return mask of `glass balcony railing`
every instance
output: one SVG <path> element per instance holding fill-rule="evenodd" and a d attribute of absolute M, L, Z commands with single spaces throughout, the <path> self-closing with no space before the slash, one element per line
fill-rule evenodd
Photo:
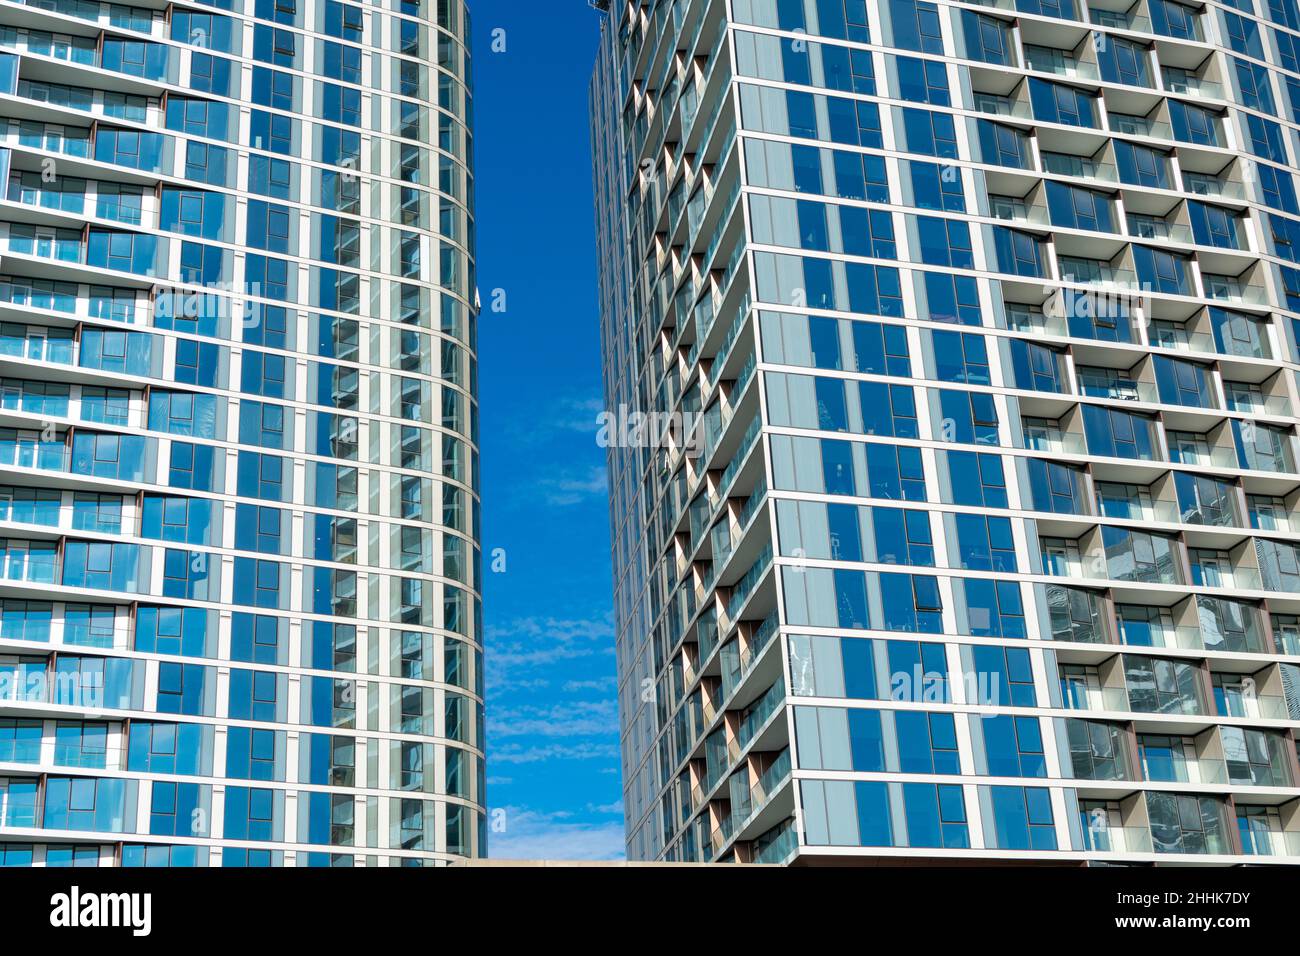
<path fill-rule="evenodd" d="M 1028 103 L 1022 101 L 1014 100 L 1007 96 L 981 92 L 975 92 L 972 96 L 972 104 L 975 111 L 990 115 L 1028 120 L 1033 118 L 1032 111 Z"/>
<path fill-rule="evenodd" d="M 1183 172 L 1184 190 L 1195 195 L 1232 199 L 1245 199 L 1245 189 L 1241 182 L 1230 180 L 1224 180 L 1214 176 L 1189 172 Z"/>
<path fill-rule="evenodd" d="M 1261 590 L 1263 586 L 1262 576 L 1258 568 L 1244 567 L 1227 569 L 1213 568 L 1206 568 L 1193 564 L 1192 569 L 1192 584 L 1202 587 L 1232 590 Z"/>
<path fill-rule="evenodd" d="M 1096 64 L 1079 60 L 1068 53 L 1057 49 L 1026 44 L 1024 50 L 1027 68 L 1033 71 L 1047 73 L 1061 77 L 1092 80 L 1100 80 L 1100 75 Z"/>
<path fill-rule="evenodd" d="M 734 616 L 746 603 L 750 595 L 766 573 L 772 563 L 773 553 L 770 542 L 750 568 L 733 588 L 728 603 L 728 612 L 734 622 Z"/>
<path fill-rule="evenodd" d="M 741 797 L 733 790 L 731 797 L 732 806 L 730 815 L 713 831 L 711 840 L 714 854 L 720 852 L 727 842 L 751 819 L 766 806 L 771 796 L 790 776 L 793 769 L 789 747 L 783 749 L 748 792 Z"/>
<path fill-rule="evenodd" d="M 1287 720 L 1292 717 L 1285 697 L 1274 695 L 1254 695 L 1240 694 L 1220 699 L 1216 707 L 1218 716 L 1268 720 Z"/>
<path fill-rule="evenodd" d="M 1050 225 L 1050 216 L 1046 206 L 1028 205 L 1020 200 L 1014 200 L 1003 197 L 990 197 L 990 213 L 991 217 L 1010 222 L 1034 225 Z"/>
<path fill-rule="evenodd" d="M 1223 301 L 1251 305 L 1263 305 L 1268 303 L 1267 290 L 1262 286 L 1247 284 L 1220 276 L 1211 276 L 1207 274 L 1203 276 L 1206 298 Z"/>
<path fill-rule="evenodd" d="M 1063 707 L 1066 709 L 1125 713 L 1131 710 L 1126 690 L 1121 687 L 1102 687 L 1092 686 L 1084 687 L 1078 684 L 1063 689 Z"/>
<path fill-rule="evenodd" d="M 1132 10 L 1126 12 L 1089 8 L 1088 19 L 1094 24 L 1100 26 L 1146 33 L 1151 33 L 1151 22 L 1149 18 Z"/>
<path fill-rule="evenodd" d="M 1050 315 L 1041 311 L 1008 306 L 1005 311 L 1007 329 L 1014 331 L 1060 336 L 1069 336 L 1068 323 L 1062 315 Z"/>
<path fill-rule="evenodd" d="M 1054 453 L 1078 455 L 1087 454 L 1086 440 L 1084 434 L 1055 430 L 1034 429 L 1023 432 L 1023 444 L 1026 449 Z"/>
<path fill-rule="evenodd" d="M 1121 623 L 1119 630 L 1123 643 L 1129 646 L 1191 650 L 1204 650 L 1206 646 L 1204 638 L 1199 627 L 1192 626 L 1156 625 L 1144 624 L 1139 635 L 1130 631 Z"/>
<path fill-rule="evenodd" d="M 1129 234 L 1135 238 L 1148 239 L 1162 239 L 1190 245 L 1193 241 L 1193 234 L 1190 226 L 1179 223 L 1171 223 L 1159 218 L 1129 214 L 1127 221 Z"/>
<path fill-rule="evenodd" d="M 792 768 L 792 760 L 790 751 L 788 747 L 781 751 L 777 758 L 773 762 L 760 776 L 759 781 L 751 791 L 751 804 L 756 810 L 763 806 L 773 793 L 790 775 Z"/>
<path fill-rule="evenodd" d="M 1172 128 L 1168 123 L 1145 117 L 1123 114 L 1111 113 L 1108 118 L 1110 129 L 1115 132 L 1128 135 L 1143 136 L 1168 140 L 1173 139 Z"/>
<path fill-rule="evenodd" d="M 1205 353 L 1216 353 L 1218 350 L 1213 336 L 1207 333 L 1192 332 L 1182 327 L 1156 322 L 1149 328 L 1149 342 L 1154 347 L 1173 349 L 1183 351 Z M 1130 234 L 1139 235 L 1133 228 L 1130 218 Z M 1156 235 L 1144 238 L 1161 238 Z M 1191 230 L 1187 227 L 1179 227 L 1188 229 L 1188 237 Z M 1180 238 L 1173 241 L 1185 241 Z M 1168 238 L 1175 238 L 1172 234 Z"/>
<path fill-rule="evenodd" d="M 1043 168 L 1045 172 L 1062 175 L 1115 183 L 1118 179 L 1116 168 L 1114 164 L 1073 155 L 1044 151 L 1042 155 Z"/>
<path fill-rule="evenodd" d="M 741 751 L 748 747 L 767 722 L 785 702 L 785 689 L 783 680 L 778 680 L 753 704 L 748 709 L 741 721 L 737 733 L 737 742 Z"/>
<path fill-rule="evenodd" d="M 1221 759 L 1199 758 L 1188 759 L 1180 756 L 1174 759 L 1154 763 L 1148 760 L 1143 767 L 1143 778 L 1149 782 L 1172 783 L 1207 784 L 1219 785 L 1229 783 L 1227 764 Z"/>
<path fill-rule="evenodd" d="M 1145 828 L 1109 826 L 1111 827 L 1085 827 L 1082 832 L 1082 844 L 1078 849 L 1089 852 L 1108 853 L 1154 853 L 1154 846 L 1150 831 Z"/>
<path fill-rule="evenodd" d="M 1291 400 L 1285 395 L 1266 396 L 1238 391 L 1226 391 L 1228 410 L 1254 415 L 1291 416 Z"/>
<path fill-rule="evenodd" d="M 762 504 L 766 500 L 767 488 L 765 480 L 760 480 L 738 515 L 737 522 L 740 529 L 746 529 Z"/>
<path fill-rule="evenodd" d="M 724 470 L 719 487 L 725 492 L 729 487 L 739 469 L 746 459 L 762 433 L 762 423 L 761 416 L 756 415 L 747 428 L 741 440 L 740 445 L 731 461 Z"/>
<path fill-rule="evenodd" d="M 1067 256 L 1058 256 L 1061 281 L 1085 285 L 1120 288 L 1133 288 L 1136 284 L 1136 275 L 1134 271 L 1117 267 L 1103 261 Z"/>
<path fill-rule="evenodd" d="M 778 865 L 787 862 L 799 847 L 797 835 L 792 819 L 758 840 L 755 844 L 754 863 Z"/>
<path fill-rule="evenodd" d="M 1261 830 L 1243 826 L 1239 828 L 1242 842 L 1242 851 L 1245 855 L 1300 857 L 1300 832 L 1293 831 Z"/>
<path fill-rule="evenodd" d="M 1224 99 L 1224 92 L 1222 84 L 1191 76 L 1180 76 L 1166 72 L 1164 79 L 1165 89 L 1174 93 L 1201 98 Z"/>

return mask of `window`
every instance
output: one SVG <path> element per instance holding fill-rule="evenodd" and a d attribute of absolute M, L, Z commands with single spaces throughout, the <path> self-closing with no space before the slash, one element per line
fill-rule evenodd
<path fill-rule="evenodd" d="M 283 750 L 283 734 L 272 730 L 241 727 L 230 727 L 228 736 L 226 766 L 227 776 L 238 779 L 272 781 L 283 778 L 283 773 L 277 769 L 276 758 L 277 747 Z"/>
<path fill-rule="evenodd" d="M 281 609 L 281 580 L 282 564 L 273 561 L 247 558 L 235 558 L 235 602 L 242 605 L 270 609 Z"/>
<path fill-rule="evenodd" d="M 1049 790 L 1041 788 L 1003 787 L 981 788 L 981 796 L 986 795 L 992 811 L 992 830 L 990 843 L 1001 849 L 1022 850 L 1056 850 L 1057 844 Z"/>
<path fill-rule="evenodd" d="M 1030 98 L 1035 118 L 1040 121 L 1094 129 L 1097 125 L 1093 96 L 1085 91 L 1061 84 L 1035 78 L 1030 78 L 1029 83 Z"/>
<path fill-rule="evenodd" d="M 277 838 L 277 827 L 275 823 L 276 791 L 241 787 L 228 787 L 226 791 L 224 837 L 228 839 L 262 841 L 271 841 Z"/>
<path fill-rule="evenodd" d="M 198 775 L 211 770 L 201 766 L 204 730 L 200 725 L 189 723 L 132 722 L 129 732 L 127 762 L 129 770 L 166 774 Z"/>
<path fill-rule="evenodd" d="M 1094 33 L 1093 38 L 1097 52 L 1102 79 L 1108 82 L 1141 87 L 1150 87 L 1149 53 L 1146 47 L 1133 41 L 1111 34 Z"/>
<path fill-rule="evenodd" d="M 1151 22 L 1155 32 L 1168 37 L 1190 40 L 1202 40 L 1199 24 L 1199 12 L 1196 8 L 1171 0 L 1151 0 L 1150 5 Z"/>
<path fill-rule="evenodd" d="M 966 212 L 964 187 L 959 167 L 916 161 L 903 161 L 904 168 L 910 170 L 911 203 L 919 208 L 946 211 Z"/>
<path fill-rule="evenodd" d="M 1199 693 L 1199 671 L 1195 665 L 1160 658 L 1127 656 L 1123 659 L 1130 706 L 1138 713 L 1200 714 L 1204 712 Z"/>
<path fill-rule="evenodd" d="M 1169 162 L 1167 154 L 1155 149 L 1116 139 L 1114 145 L 1119 175 L 1122 182 L 1129 184 L 1161 189 L 1169 189 Z"/>
<path fill-rule="evenodd" d="M 1149 791 L 1147 795 L 1147 809 L 1156 853 L 1229 853 L 1222 802 L 1214 797 L 1202 797 Z"/>
<path fill-rule="evenodd" d="M 924 264 L 967 269 L 975 268 L 968 223 L 960 220 L 952 220 L 929 217 L 915 217 L 920 243 L 921 260 Z"/>
<path fill-rule="evenodd" d="M 951 702 L 944 645 L 934 643 L 891 640 L 886 642 L 886 653 L 889 669 L 889 699 L 919 703 Z"/>
<path fill-rule="evenodd" d="M 1017 568 L 1015 549 L 1010 520 L 1004 517 L 962 513 L 954 516 L 956 523 L 961 567 L 970 570 L 1015 572 Z"/>
<path fill-rule="evenodd" d="M 189 836 L 206 835 L 207 814 L 203 805 L 210 792 L 207 787 L 191 783 L 174 783 L 156 780 L 152 785 L 149 831 L 150 835 Z"/>
<path fill-rule="evenodd" d="M 952 159 L 957 158 L 958 152 L 953 115 L 906 107 L 902 109 L 906 150 L 914 153 Z"/>
<path fill-rule="evenodd" d="M 937 5 L 923 0 L 888 0 L 889 22 L 892 28 L 892 45 L 902 49 L 934 54 L 944 54 L 943 42 Z"/>
<path fill-rule="evenodd" d="M 125 811 L 128 785 L 134 789 L 134 784 L 121 779 L 49 777 L 46 783 L 43 822 L 45 828 L 107 832 L 125 832 Z"/>
<path fill-rule="evenodd" d="M 1014 47 L 1010 23 L 1000 19 L 968 10 L 961 10 L 962 35 L 966 38 L 966 58 L 996 65 L 1015 66 Z"/>
<path fill-rule="evenodd" d="M 1027 631 L 1020 585 L 1016 582 L 984 579 L 962 579 L 962 588 L 965 600 L 966 629 L 962 633 L 984 637 L 1027 638 Z"/>
<path fill-rule="evenodd" d="M 1030 654 L 1026 649 L 976 645 L 971 648 L 978 703 L 995 706 L 1033 707 L 1037 703 Z"/>
<path fill-rule="evenodd" d="M 183 714 L 193 716 L 201 716 L 205 714 L 204 690 L 208 668 L 201 665 L 196 665 L 164 662 L 159 665 L 159 682 L 157 696 L 157 708 L 159 713 Z"/>
<path fill-rule="evenodd" d="M 899 97 L 910 102 L 942 106 L 951 106 L 946 67 L 942 62 L 908 57 L 893 57 L 893 61 L 897 70 Z"/>
<path fill-rule="evenodd" d="M 1003 715 L 990 716 L 986 715 L 972 723 L 972 730 L 983 738 L 983 771 L 992 776 L 1025 777 L 1047 777 L 1041 730 L 1038 718 Z"/>
<path fill-rule="evenodd" d="M 989 120 L 979 119 L 977 125 L 981 161 L 989 164 L 1021 169 L 1028 168 L 1030 154 L 1029 137 L 1016 128 L 999 124 Z"/>
<path fill-rule="evenodd" d="M 1111 212 L 1112 206 L 1110 197 L 1097 191 L 1065 185 L 1057 181 L 1048 181 L 1045 185 L 1050 215 L 1053 225 L 1084 230 L 1107 232 L 1115 232 Z"/>
<path fill-rule="evenodd" d="M 1035 235 L 1001 226 L 993 226 L 994 247 L 1000 271 L 1007 272 L 1017 275 L 1040 277 L 1044 274 L 1044 256 L 1042 241 Z"/>
<path fill-rule="evenodd" d="M 934 555 L 929 516 L 927 512 L 881 507 L 870 508 L 876 548 L 876 560 L 882 563 L 901 564 L 923 567 L 934 567 Z"/>
<path fill-rule="evenodd" d="M 897 735 L 899 770 L 903 773 L 946 774 L 959 774 L 961 770 L 953 715 L 912 711 L 896 711 L 894 715 Z"/>
<path fill-rule="evenodd" d="M 949 488 L 953 504 L 968 505 L 996 508 L 1008 508 L 1006 484 L 1001 457 L 993 454 L 951 451 L 946 453 L 948 469 Z"/>
<path fill-rule="evenodd" d="M 931 576 L 887 573 L 880 573 L 880 580 L 884 617 L 884 630 L 923 633 L 943 633 L 942 604 L 937 579 Z M 862 626 L 871 626 L 866 621 L 866 610 L 864 606 Z"/>
<path fill-rule="evenodd" d="M 999 445 L 999 416 L 994 396 L 987 392 L 962 392 L 944 389 L 939 391 L 939 402 L 942 415 L 942 433 L 939 437 L 945 441 L 964 444 Z"/>
<path fill-rule="evenodd" d="M 1100 456 L 1148 460 L 1159 460 L 1156 452 L 1154 423 L 1151 417 L 1131 414 L 1090 404 L 1083 406 L 1084 427 L 1089 453 Z"/>
<path fill-rule="evenodd" d="M 1127 755 L 1128 741 L 1123 727 L 1119 725 L 1071 718 L 1065 721 L 1072 768 L 1074 777 L 1084 780 L 1120 780 L 1129 778 Z"/>
<path fill-rule="evenodd" d="M 1199 145 L 1218 146 L 1218 115 L 1209 109 L 1196 106 L 1171 98 L 1168 102 L 1175 140 Z"/>

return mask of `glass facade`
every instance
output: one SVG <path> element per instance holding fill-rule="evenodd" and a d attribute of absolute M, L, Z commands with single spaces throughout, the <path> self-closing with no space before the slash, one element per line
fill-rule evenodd
<path fill-rule="evenodd" d="M 608 441 L 628 855 L 640 860 L 820 863 L 843 857 L 1150 863 L 1189 853 L 1208 863 L 1277 862 L 1300 857 L 1300 614 L 1300 479 L 1295 458 L 1300 297 L 1300 9 L 1294 0 L 985 0 L 614 0 L 608 8 L 591 93 L 607 410 L 655 424 Z"/>
<path fill-rule="evenodd" d="M 90 0 L 0 0 L 0 482 L 0 859 L 10 866 L 427 866 L 483 853 L 483 741 L 469 22 L 462 0 L 217 0 L 136 6 Z"/>

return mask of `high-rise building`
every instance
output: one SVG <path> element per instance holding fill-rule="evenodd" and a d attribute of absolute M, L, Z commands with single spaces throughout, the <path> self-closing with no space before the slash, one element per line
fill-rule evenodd
<path fill-rule="evenodd" d="M 1300 315 L 1300 13 L 1294 0 L 986 0 L 618 0 L 610 5 L 591 93 L 608 409 L 627 427 L 610 434 L 609 453 L 628 854 L 639 859 L 829 863 L 871 859 L 961 862 L 1300 862 L 1300 476 L 1297 472 L 1297 319 Z"/>
<path fill-rule="evenodd" d="M 137 5 L 91 0 L 0 0 L 0 375 L 0 865 L 382 866 L 435 864 L 482 852 L 483 780 L 468 16 L 462 0 L 209 0 Z"/>

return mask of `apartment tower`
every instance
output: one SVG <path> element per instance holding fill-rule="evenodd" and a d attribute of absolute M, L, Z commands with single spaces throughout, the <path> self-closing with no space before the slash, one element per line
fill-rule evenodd
<path fill-rule="evenodd" d="M 1294 0 L 880 0 L 616 0 L 608 6 L 591 96 L 607 406 L 630 421 L 609 450 L 628 855 L 640 859 L 754 862 L 1300 863 L 1300 476 L 1297 472 L 1297 319 L 1300 315 L 1300 13 Z"/>
<path fill-rule="evenodd" d="M 469 23 L 462 0 L 218 0 L 137 5 L 91 0 L 0 0 L 0 376 L 0 864 L 44 866 L 386 866 L 438 864 L 483 852 L 482 738 Z"/>

